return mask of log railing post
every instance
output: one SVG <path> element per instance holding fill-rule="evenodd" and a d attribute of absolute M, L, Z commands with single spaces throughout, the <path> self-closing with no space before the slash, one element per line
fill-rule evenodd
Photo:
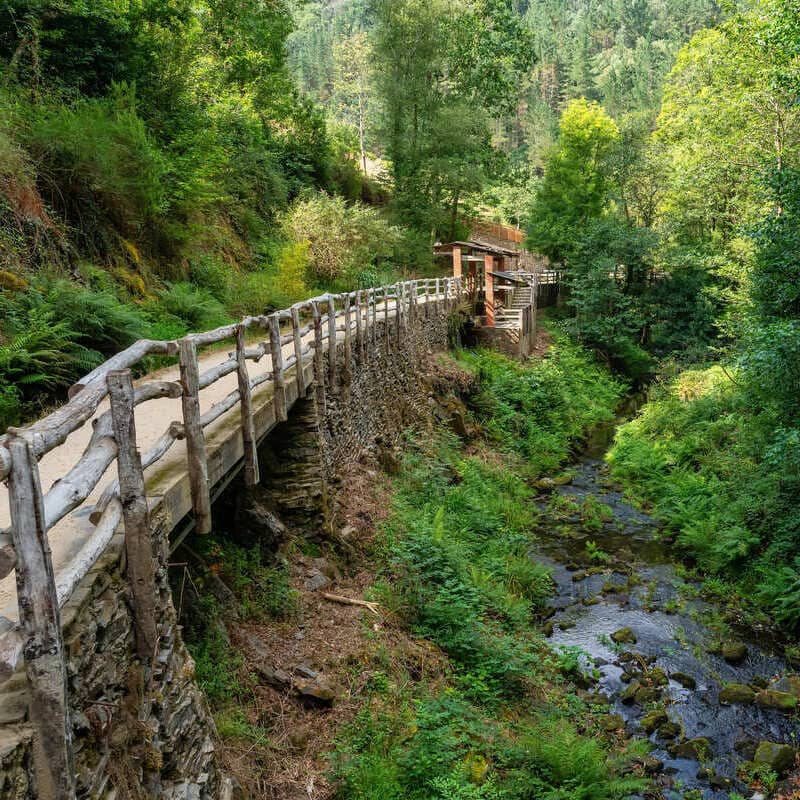
<path fill-rule="evenodd" d="M 324 364 L 322 321 L 318 301 L 312 301 L 312 310 L 314 337 L 314 370 L 315 394 L 320 420 L 324 414 L 326 405 L 325 377 Z"/>
<path fill-rule="evenodd" d="M 270 335 L 270 347 L 273 377 L 274 395 L 273 399 L 276 421 L 286 421 L 288 417 L 283 353 L 281 341 L 280 318 L 279 313 L 274 313 L 269 317 Z"/>
<path fill-rule="evenodd" d="M 127 573 L 130 584 L 138 655 L 145 666 L 149 666 L 155 654 L 158 643 L 156 616 L 156 594 L 154 554 L 141 457 L 137 445 L 134 409 L 134 389 L 130 369 L 109 372 L 106 380 L 109 393 L 112 426 L 117 447 L 117 467 L 125 533 L 125 546 Z"/>
<path fill-rule="evenodd" d="M 296 366 L 296 381 L 298 397 L 303 397 L 307 389 L 303 367 L 303 352 L 302 337 L 300 331 L 300 324 L 299 309 L 293 305 L 290 311 L 292 323 L 293 343 Z"/>
<path fill-rule="evenodd" d="M 260 476 L 250 380 L 246 359 L 245 326 L 240 324 L 237 328 L 236 337 L 237 378 L 240 397 L 240 407 L 242 431 L 243 449 L 244 479 L 246 486 L 252 487 L 258 484 L 260 480 Z"/>
<path fill-rule="evenodd" d="M 390 335 L 389 312 L 389 287 L 382 287 L 384 295 L 384 336 L 385 350 L 387 354 L 390 352 Z"/>
<path fill-rule="evenodd" d="M 7 445 L 12 461 L 8 480 L 12 536 L 16 553 L 16 581 L 21 633 L 24 639 L 23 654 L 30 688 L 29 717 L 36 732 L 34 751 L 39 781 L 38 792 L 41 798 L 73 800 L 75 794 L 74 759 L 68 701 L 66 668 L 58 602 L 47 532 L 44 521 L 43 500 L 37 463 L 29 443 L 10 430 Z"/>
<path fill-rule="evenodd" d="M 202 426 L 199 399 L 199 369 L 195 342 L 188 337 L 179 341 L 180 373 L 182 389 L 182 405 L 187 453 L 188 470 L 197 534 L 210 534 L 212 526 L 210 493 L 205 439 Z"/>
<path fill-rule="evenodd" d="M 440 285 L 440 278 L 437 277 L 435 280 L 434 308 L 435 315 L 438 316 L 439 312 L 439 307 Z"/>
<path fill-rule="evenodd" d="M 368 301 L 369 305 L 368 314 L 368 327 L 370 334 L 370 342 L 372 347 L 374 348 L 377 342 L 377 310 L 375 296 L 375 289 L 373 288 L 368 291 Z"/>
<path fill-rule="evenodd" d="M 329 375 L 328 380 L 329 389 L 333 391 L 336 385 L 337 337 L 337 327 L 334 295 L 328 294 L 328 355 L 329 359 L 328 368 Z"/>
<path fill-rule="evenodd" d="M 364 326 L 362 315 L 362 305 L 363 293 L 360 289 L 356 291 L 355 313 L 356 335 L 356 346 L 358 353 L 359 360 L 363 365 L 365 357 Z"/>
<path fill-rule="evenodd" d="M 403 282 L 398 282 L 395 286 L 395 333 L 398 344 L 402 338 L 403 316 Z"/>
<path fill-rule="evenodd" d="M 352 325 L 351 298 L 349 292 L 343 295 L 344 325 L 344 366 L 343 383 L 346 388 L 350 386 L 352 381 Z"/>

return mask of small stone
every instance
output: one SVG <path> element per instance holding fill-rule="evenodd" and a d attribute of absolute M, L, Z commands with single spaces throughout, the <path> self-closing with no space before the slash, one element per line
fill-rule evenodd
<path fill-rule="evenodd" d="M 649 712 L 644 715 L 641 720 L 641 725 L 644 731 L 648 733 L 648 734 L 653 732 L 662 725 L 669 722 L 666 712 L 661 709 L 657 709 Z"/>
<path fill-rule="evenodd" d="M 600 604 L 601 600 L 599 596 L 593 596 L 585 597 L 582 601 L 583 606 L 592 606 Z"/>
<path fill-rule="evenodd" d="M 752 761 L 754 757 L 758 744 L 756 740 L 745 738 L 736 741 L 734 745 L 734 751 L 746 761 Z"/>
<path fill-rule="evenodd" d="M 621 702 L 626 705 L 632 705 L 636 700 L 636 694 L 638 690 L 642 688 L 640 682 L 637 680 L 632 680 L 620 695 Z"/>
<path fill-rule="evenodd" d="M 755 698 L 755 693 L 751 687 L 741 684 L 732 683 L 725 686 L 719 693 L 719 701 L 723 704 L 752 704 Z"/>
<path fill-rule="evenodd" d="M 798 698 L 792 694 L 772 689 L 767 689 L 758 692 L 755 696 L 755 703 L 761 707 L 774 708 L 789 712 L 794 710 L 798 705 Z"/>
<path fill-rule="evenodd" d="M 664 670 L 659 667 L 656 667 L 649 670 L 646 675 L 648 683 L 653 686 L 662 687 L 668 685 L 668 679 Z"/>
<path fill-rule="evenodd" d="M 633 631 L 629 626 L 618 630 L 612 633 L 610 638 L 617 644 L 636 644 L 637 640 Z"/>
<path fill-rule="evenodd" d="M 748 652 L 747 646 L 741 642 L 729 642 L 723 644 L 720 651 L 723 658 L 729 663 L 734 664 L 738 664 L 742 662 L 746 659 Z"/>
<path fill-rule="evenodd" d="M 570 577 L 573 582 L 579 582 L 583 580 L 587 577 L 587 573 L 583 570 L 579 570 Z"/>
<path fill-rule="evenodd" d="M 318 677 L 318 673 L 314 670 L 307 664 L 303 663 L 294 668 L 295 673 L 305 678 L 312 680 L 316 679 Z"/>
<path fill-rule="evenodd" d="M 670 678 L 685 688 L 691 690 L 695 690 L 697 685 L 695 679 L 691 676 L 685 673 L 679 672 L 670 673 Z"/>
<path fill-rule="evenodd" d="M 800 699 L 800 676 L 796 675 L 786 675 L 770 687 L 765 681 L 765 685 L 759 688 L 770 688 L 789 693 Z"/>
<path fill-rule="evenodd" d="M 299 679 L 295 680 L 294 685 L 295 690 L 303 697 L 312 699 L 330 705 L 336 699 L 336 693 L 333 688 L 323 676 L 318 675 L 314 680 Z"/>
<path fill-rule="evenodd" d="M 732 782 L 730 778 L 715 774 L 712 774 L 709 779 L 709 783 L 712 789 L 721 790 L 726 790 L 730 788 Z"/>
<path fill-rule="evenodd" d="M 755 676 L 750 682 L 750 686 L 757 690 L 765 689 L 769 688 L 769 680 L 762 676 Z M 776 685 L 774 688 L 782 689 L 782 687 Z"/>
<path fill-rule="evenodd" d="M 645 705 L 648 703 L 658 700 L 661 696 L 661 692 L 659 688 L 653 687 L 640 686 L 635 693 L 635 701 L 640 705 Z"/>
<path fill-rule="evenodd" d="M 796 754 L 794 749 L 788 745 L 769 742 L 765 741 L 761 741 L 756 750 L 753 761 L 757 765 L 764 764 L 780 775 L 784 774 L 793 766 Z"/>
<path fill-rule="evenodd" d="M 313 572 L 305 582 L 305 588 L 309 591 L 315 591 L 327 587 L 330 583 L 330 579 L 320 572 Z"/>
<path fill-rule="evenodd" d="M 664 767 L 663 761 L 653 756 L 644 756 L 637 759 L 638 763 L 641 764 L 646 775 L 654 775 L 662 771 Z"/>

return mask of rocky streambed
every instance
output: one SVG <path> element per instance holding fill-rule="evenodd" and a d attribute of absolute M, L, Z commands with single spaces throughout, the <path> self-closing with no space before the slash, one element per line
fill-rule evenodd
<path fill-rule="evenodd" d="M 543 522 L 534 558 L 550 566 L 557 589 L 550 603 L 545 629 L 554 645 L 579 666 L 587 686 L 609 709 L 604 721 L 609 731 L 624 729 L 631 735 L 650 737 L 654 748 L 645 765 L 667 798 L 717 798 L 766 796 L 775 783 L 794 769 L 798 746 L 800 681 L 774 647 L 741 630 L 733 631 L 726 622 L 722 608 L 699 598 L 696 586 L 680 577 L 659 540 L 657 523 L 628 504 L 609 479 L 596 447 L 585 454 L 562 479 L 541 482 L 539 501 Z"/>

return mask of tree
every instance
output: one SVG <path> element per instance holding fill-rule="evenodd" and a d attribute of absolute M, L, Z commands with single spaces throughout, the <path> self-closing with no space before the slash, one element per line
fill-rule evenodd
<path fill-rule="evenodd" d="M 528 242 L 530 247 L 556 261 L 562 261 L 586 224 L 601 217 L 609 207 L 612 182 L 612 157 L 620 138 L 619 128 L 598 103 L 580 99 L 569 103 L 561 117 L 559 140 L 546 161 L 544 177 L 536 193 L 530 215 Z"/>
<path fill-rule="evenodd" d="M 333 52 L 334 90 L 333 102 L 336 117 L 354 127 L 358 135 L 358 144 L 361 164 L 365 175 L 367 174 L 367 149 L 368 132 L 377 111 L 373 94 L 373 80 L 371 62 L 372 55 L 367 33 L 362 31 L 335 43 Z"/>

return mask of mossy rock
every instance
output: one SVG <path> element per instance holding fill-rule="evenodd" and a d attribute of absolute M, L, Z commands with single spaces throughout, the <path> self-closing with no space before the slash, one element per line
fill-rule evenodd
<path fill-rule="evenodd" d="M 775 772 L 781 775 L 789 771 L 795 763 L 796 751 L 790 745 L 761 741 L 757 747 L 753 761 L 757 765 L 766 765 Z"/>
<path fill-rule="evenodd" d="M 728 642 L 721 645 L 720 652 L 727 663 L 736 664 L 742 663 L 747 658 L 748 652 L 747 646 L 741 642 Z"/>
<path fill-rule="evenodd" d="M 669 722 L 669 719 L 666 713 L 663 709 L 655 709 L 645 714 L 640 721 L 641 726 L 646 733 L 652 733 L 661 726 Z"/>
<path fill-rule="evenodd" d="M 658 736 L 663 739 L 674 739 L 680 736 L 682 731 L 680 724 L 670 721 L 660 725 L 657 731 Z"/>
<path fill-rule="evenodd" d="M 640 681 L 633 679 L 630 682 L 620 695 L 621 702 L 626 705 L 632 705 L 636 700 L 636 694 L 642 687 Z"/>
<path fill-rule="evenodd" d="M 796 675 L 787 675 L 782 678 L 770 687 L 774 689 L 791 694 L 800 700 L 800 676 Z M 768 684 L 760 688 L 770 688 Z"/>
<path fill-rule="evenodd" d="M 601 600 L 599 596 L 596 595 L 583 598 L 582 603 L 585 606 L 592 606 L 600 604 Z"/>
<path fill-rule="evenodd" d="M 711 754 L 711 748 L 709 740 L 704 737 L 697 737 L 679 743 L 670 748 L 670 752 L 676 757 L 702 761 L 708 760 Z"/>
<path fill-rule="evenodd" d="M 560 630 L 565 631 L 574 628 L 577 624 L 575 620 L 565 619 L 557 623 L 557 626 Z"/>
<path fill-rule="evenodd" d="M 635 693 L 635 700 L 638 704 L 642 705 L 659 700 L 661 696 L 661 691 L 658 687 L 644 686 L 640 686 Z"/>
<path fill-rule="evenodd" d="M 755 692 L 751 687 L 743 684 L 732 683 L 725 686 L 719 693 L 719 701 L 723 704 L 753 704 L 755 697 Z"/>
<path fill-rule="evenodd" d="M 767 689 L 758 692 L 755 696 L 755 703 L 761 707 L 770 708 L 775 708 L 787 712 L 795 710 L 798 705 L 798 698 L 792 694 L 773 689 Z"/>
<path fill-rule="evenodd" d="M 695 679 L 691 676 L 685 673 L 679 672 L 670 672 L 670 678 L 685 688 L 691 690 L 695 690 L 697 685 Z"/>
<path fill-rule="evenodd" d="M 658 687 L 663 687 L 667 685 L 669 681 L 666 672 L 659 667 L 651 668 L 647 673 L 647 680 L 650 685 Z"/>
<path fill-rule="evenodd" d="M 624 718 L 618 714 L 609 714 L 604 716 L 600 720 L 600 724 L 603 730 L 609 733 L 624 729 L 625 723 Z"/>
<path fill-rule="evenodd" d="M 612 633 L 610 637 L 612 641 L 618 644 L 636 644 L 637 639 L 633 631 L 630 627 L 624 627 Z"/>

